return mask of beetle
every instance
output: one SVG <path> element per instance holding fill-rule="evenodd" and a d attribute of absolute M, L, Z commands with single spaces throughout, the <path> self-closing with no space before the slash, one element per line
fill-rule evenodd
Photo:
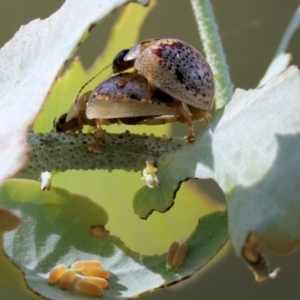
<path fill-rule="evenodd" d="M 96 126 L 98 134 L 98 144 L 104 140 L 106 135 L 101 126 L 106 125 L 121 123 L 128 125 L 136 125 L 140 124 L 149 125 L 157 125 L 172 122 L 181 121 L 180 116 L 185 113 L 180 102 L 169 95 L 156 88 L 153 91 L 150 102 L 142 101 L 148 92 L 148 82 L 143 76 L 138 75 L 127 83 L 126 86 L 120 86 L 116 83 L 120 80 L 127 80 L 127 76 L 131 77 L 131 73 L 121 73 L 106 80 L 96 87 L 94 91 L 90 91 L 78 98 L 67 114 L 62 115 L 56 124 L 56 131 L 60 131 L 74 133 L 82 129 L 84 125 Z M 192 126 L 189 131 L 193 133 Z"/>
<path fill-rule="evenodd" d="M 134 71 L 128 77 L 118 81 L 117 85 L 124 86 L 139 74 L 145 77 L 148 81 L 148 92 L 144 99 L 146 102 L 150 102 L 152 93 L 155 88 L 159 89 L 187 105 L 186 114 L 181 116 L 182 121 L 191 124 L 193 120 L 204 119 L 207 123 L 210 119 L 210 115 L 208 112 L 211 108 L 213 104 L 215 89 L 214 76 L 211 68 L 203 56 L 194 48 L 190 45 L 182 41 L 175 39 L 151 39 L 140 42 L 131 48 L 120 51 L 114 59 L 112 65 L 113 73 L 120 73 L 134 66 Z M 194 138 L 191 134 L 187 139 L 191 142 Z"/>

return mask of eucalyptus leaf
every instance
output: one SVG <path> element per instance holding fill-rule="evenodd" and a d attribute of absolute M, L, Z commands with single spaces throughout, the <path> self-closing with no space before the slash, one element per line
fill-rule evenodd
<path fill-rule="evenodd" d="M 143 256 L 127 248 L 119 238 L 110 235 L 105 229 L 105 225 L 108 219 L 105 211 L 87 198 L 69 193 L 62 189 L 54 188 L 47 192 L 40 191 L 39 183 L 33 181 L 19 180 L 8 180 L 0 190 L 0 204 L 18 215 L 22 219 L 22 223 L 17 229 L 5 234 L 3 241 L 4 249 L 8 255 L 21 269 L 30 288 L 49 299 L 90 299 L 90 297 L 78 292 L 73 288 L 63 292 L 57 285 L 49 285 L 47 279 L 50 270 L 55 266 L 61 263 L 70 266 L 74 261 L 88 259 L 100 260 L 105 268 L 110 270 L 109 289 L 104 292 L 102 299 L 124 299 L 140 295 L 179 281 L 192 275 L 196 270 L 201 268 L 222 248 L 228 237 L 226 212 L 215 212 L 200 219 L 196 228 L 186 242 L 189 248 L 187 255 L 181 267 L 177 269 L 166 267 L 167 254 Z M 97 225 L 103 229 L 101 236 L 92 234 L 90 229 Z"/>
<path fill-rule="evenodd" d="M 298 113 L 300 106 L 300 87 L 299 68 L 292 66 L 287 71 L 269 80 L 267 84 L 259 89 L 246 91 L 237 89 L 230 103 L 222 110 L 217 111 L 212 120 L 201 135 L 198 135 L 194 144 L 185 146 L 173 153 L 167 153 L 160 158 L 157 165 L 158 170 L 157 175 L 161 185 L 152 189 L 144 187 L 137 192 L 134 201 L 134 208 L 141 218 L 146 218 L 154 209 L 163 212 L 173 205 L 173 198 L 181 182 L 189 178 L 213 178 L 219 185 L 226 195 L 228 208 L 229 230 L 236 253 L 241 254 L 243 247 L 248 235 L 252 233 L 256 236 L 259 244 L 276 253 L 287 253 L 295 249 L 300 241 L 300 203 L 299 199 L 300 191 L 300 138 L 300 119 Z"/>

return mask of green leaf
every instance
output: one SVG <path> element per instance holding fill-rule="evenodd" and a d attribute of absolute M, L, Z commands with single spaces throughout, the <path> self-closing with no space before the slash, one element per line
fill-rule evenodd
<path fill-rule="evenodd" d="M 69 0 L 64 3 L 60 9 L 48 18 L 43 20 L 37 19 L 22 27 L 15 35 L 0 51 L 0 83 L 0 97 L 2 105 L 0 111 L 0 143 L 7 146 L 0 148 L 0 183 L 20 170 L 27 163 L 25 154 L 28 150 L 26 139 L 27 128 L 31 125 L 39 112 L 61 68 L 77 46 L 79 40 L 87 36 L 89 27 L 102 19 L 116 8 L 129 2 L 128 0 L 119 0 L 103 1 L 93 0 L 87 1 Z M 141 0 L 140 3 L 146 5 L 149 1 Z M 11 122 L 12 118 L 19 122 Z"/>
<path fill-rule="evenodd" d="M 186 146 L 176 152 L 164 154 L 159 160 L 157 175 L 161 185 L 150 190 L 146 186 L 136 193 L 134 210 L 144 219 L 155 209 L 163 212 L 172 206 L 174 194 L 178 187 L 178 183 L 190 178 L 213 178 L 219 185 L 226 195 L 228 208 L 229 230 L 235 250 L 240 254 L 247 238 L 250 233 L 255 234 L 259 244 L 274 252 L 285 253 L 292 251 L 300 242 L 300 204 L 299 200 L 300 188 L 300 151 L 300 120 L 298 113 L 300 106 L 299 98 L 300 92 L 299 68 L 291 67 L 279 76 L 273 78 L 264 86 L 255 90 L 244 91 L 239 89 L 235 92 L 234 97 L 224 110 L 217 111 L 214 117 L 202 134 L 198 136 L 194 144 Z"/>
<path fill-rule="evenodd" d="M 87 198 L 72 194 L 62 189 L 55 188 L 48 192 L 41 192 L 38 182 L 21 180 L 11 180 L 4 184 L 0 191 L 0 204 L 6 208 L 12 210 L 22 218 L 22 224 L 15 230 L 5 234 L 4 241 L 4 249 L 8 255 L 21 269 L 29 286 L 38 293 L 50 299 L 72 299 L 80 295 L 73 289 L 63 291 L 56 285 L 50 286 L 47 281 L 49 270 L 56 265 L 62 263 L 69 266 L 75 261 L 83 259 L 96 259 L 103 262 L 103 266 L 111 272 L 109 280 L 109 289 L 104 292 L 103 299 L 122 299 L 135 296 L 172 283 L 192 275 L 194 271 L 204 266 L 219 250 L 227 240 L 227 217 L 225 212 L 217 212 L 202 218 L 194 231 L 186 241 L 189 250 L 182 266 L 178 269 L 166 269 L 166 254 L 160 255 L 143 256 L 130 250 L 116 236 L 95 236 L 91 234 L 91 227 L 96 225 L 105 226 L 108 219 L 105 211 Z M 90 297 L 81 294 L 80 299 L 90 299 Z"/>

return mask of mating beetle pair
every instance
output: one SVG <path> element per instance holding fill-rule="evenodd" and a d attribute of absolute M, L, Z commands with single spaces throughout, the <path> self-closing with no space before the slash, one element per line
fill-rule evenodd
<path fill-rule="evenodd" d="M 76 101 L 66 116 L 62 116 L 56 125 L 57 131 L 69 131 L 73 132 L 82 129 L 83 125 L 97 126 L 100 141 L 105 139 L 105 133 L 100 126 L 117 123 L 154 125 L 177 121 L 189 124 L 189 133 L 186 139 L 191 143 L 194 139 L 193 120 L 204 119 L 207 123 L 210 118 L 208 111 L 213 103 L 215 86 L 212 70 L 204 58 L 196 49 L 182 41 L 174 39 L 151 39 L 139 43 L 129 49 L 119 52 L 112 62 L 113 73 L 121 73 L 104 81 L 92 92 L 87 92 Z M 122 73 L 133 66 L 135 71 L 129 73 Z"/>

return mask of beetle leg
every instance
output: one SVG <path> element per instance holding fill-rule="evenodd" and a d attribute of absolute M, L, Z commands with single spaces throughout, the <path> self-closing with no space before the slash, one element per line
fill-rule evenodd
<path fill-rule="evenodd" d="M 97 138 L 94 144 L 89 147 L 89 149 L 91 152 L 98 153 L 100 149 L 100 145 L 105 141 L 106 137 L 106 131 L 102 129 L 101 125 L 101 121 L 100 119 L 96 119 L 97 137 Z"/>
<path fill-rule="evenodd" d="M 188 105 L 187 105 L 190 112 L 192 116 L 191 115 L 192 120 L 204 120 L 205 123 L 208 124 L 211 118 L 211 116 L 207 110 L 202 109 L 193 107 L 194 106 Z"/>
<path fill-rule="evenodd" d="M 182 111 L 181 115 L 178 116 L 178 121 L 182 123 L 187 123 L 189 127 L 189 132 L 187 137 L 185 137 L 188 142 L 191 143 L 195 140 L 194 127 L 194 126 L 191 115 L 187 112 L 185 108 L 183 103 L 182 102 L 181 111 Z"/>
<path fill-rule="evenodd" d="M 119 79 L 116 83 L 117 86 L 121 87 L 125 86 L 128 82 L 132 81 L 138 74 L 137 70 L 135 69 L 134 71 L 126 76 L 125 76 L 121 79 Z"/>
<path fill-rule="evenodd" d="M 195 141 L 194 127 L 193 120 L 192 122 L 191 118 L 188 118 L 187 122 L 189 127 L 189 133 L 187 137 L 185 137 L 188 143 L 191 143 Z"/>
<path fill-rule="evenodd" d="M 148 91 L 146 95 L 142 100 L 141 98 L 141 102 L 146 103 L 147 103 L 151 104 L 152 102 L 151 98 L 152 100 L 153 91 L 156 87 L 149 82 L 151 81 L 148 81 Z"/>
<path fill-rule="evenodd" d="M 210 122 L 211 118 L 210 112 L 209 114 L 207 111 L 203 118 L 205 123 L 208 124 Z"/>

